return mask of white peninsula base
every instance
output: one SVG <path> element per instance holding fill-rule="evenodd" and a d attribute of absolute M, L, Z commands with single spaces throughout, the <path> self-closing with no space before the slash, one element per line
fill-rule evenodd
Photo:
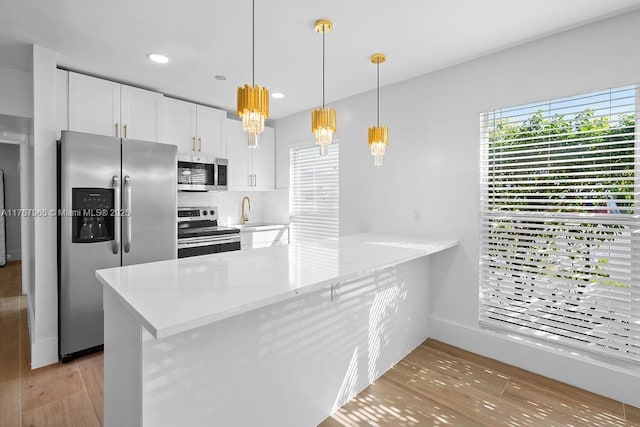
<path fill-rule="evenodd" d="M 315 426 L 381 375 L 428 337 L 429 260 L 426 255 L 454 246 L 456 242 L 366 234 L 345 237 L 336 242 L 317 246 L 293 245 L 169 261 L 100 271 L 96 274 L 104 284 L 105 337 L 105 426 Z M 243 270 L 241 276 L 235 276 L 237 267 Z"/>

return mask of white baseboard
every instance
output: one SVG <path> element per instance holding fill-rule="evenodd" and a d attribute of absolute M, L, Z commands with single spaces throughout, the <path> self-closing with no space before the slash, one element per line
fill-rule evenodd
<path fill-rule="evenodd" d="M 58 338 L 56 337 L 47 338 L 36 342 L 33 341 L 33 318 L 32 320 L 33 307 L 31 297 L 27 296 L 28 311 L 27 312 L 28 326 L 31 351 L 31 370 L 56 363 L 59 361 L 58 345 Z"/>
<path fill-rule="evenodd" d="M 38 342 L 32 342 L 31 349 L 31 369 L 36 369 L 45 366 L 57 363 L 58 361 L 58 340 L 56 336 L 55 338 L 49 338 L 37 341 Z"/>
<path fill-rule="evenodd" d="M 584 356 L 561 351 L 536 343 L 494 332 L 455 323 L 442 319 L 431 317 L 429 323 L 430 337 L 463 349 L 569 384 L 640 408 L 640 370 L 617 366 Z"/>
<path fill-rule="evenodd" d="M 17 261 L 21 260 L 21 250 L 19 249 L 15 250 L 7 250 L 6 257 L 7 261 Z"/>

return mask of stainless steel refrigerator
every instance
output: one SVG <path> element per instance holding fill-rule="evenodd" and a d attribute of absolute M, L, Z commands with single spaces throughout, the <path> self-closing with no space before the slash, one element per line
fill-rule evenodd
<path fill-rule="evenodd" d="M 58 150 L 58 187 L 59 343 L 60 360 L 66 361 L 86 353 L 100 349 L 103 344 L 103 328 L 102 286 L 95 276 L 95 270 L 177 258 L 177 207 L 177 148 L 172 145 L 124 139 L 67 131 L 63 131 Z"/>

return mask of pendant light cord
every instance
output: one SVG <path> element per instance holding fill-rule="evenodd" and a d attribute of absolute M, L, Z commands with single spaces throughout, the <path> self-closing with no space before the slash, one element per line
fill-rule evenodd
<path fill-rule="evenodd" d="M 252 84 L 255 88 L 255 0 L 252 0 Z"/>
<path fill-rule="evenodd" d="M 379 66 L 380 66 L 379 62 L 376 64 L 377 68 L 377 127 L 381 126 L 380 125 L 379 123 L 380 111 L 380 87 L 379 70 Z"/>
<path fill-rule="evenodd" d="M 323 42 L 322 49 L 322 63 L 323 67 L 322 72 L 322 108 L 325 109 L 325 37 L 326 31 L 325 33 L 325 29 L 323 26 L 322 41 Z"/>

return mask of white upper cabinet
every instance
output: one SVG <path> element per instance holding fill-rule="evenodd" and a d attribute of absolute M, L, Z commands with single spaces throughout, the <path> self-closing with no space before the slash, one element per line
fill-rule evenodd
<path fill-rule="evenodd" d="M 226 131 L 227 153 L 229 161 L 228 180 L 228 190 L 245 191 L 264 191 L 273 190 L 275 185 L 274 161 L 275 149 L 275 132 L 273 128 L 266 127 L 259 140 L 259 147 L 255 149 L 247 148 L 247 138 L 242 128 L 241 121 L 226 119 Z"/>
<path fill-rule="evenodd" d="M 125 138 L 157 142 L 160 138 L 161 123 L 162 115 L 161 109 L 163 94 L 136 88 L 105 80 L 70 72 L 69 77 L 69 130 Z"/>
<path fill-rule="evenodd" d="M 226 112 L 221 110 L 199 105 L 196 106 L 197 118 L 196 122 L 197 130 L 197 142 L 198 152 L 213 155 L 217 157 L 226 158 L 227 156 L 225 133 Z"/>
<path fill-rule="evenodd" d="M 250 149 L 252 158 L 253 186 L 255 190 L 273 190 L 275 187 L 275 129 L 269 127 L 265 127 L 264 131 L 260 137 L 259 142 L 259 148 L 255 149 Z"/>
<path fill-rule="evenodd" d="M 115 137 L 120 137 L 120 84 L 79 74 L 70 72 L 69 77 L 69 130 Z"/>
<path fill-rule="evenodd" d="M 246 141 L 246 137 L 243 131 L 241 122 L 235 120 L 227 119 L 226 124 L 226 130 L 227 152 L 229 162 L 228 173 L 228 190 L 244 190 L 250 188 L 249 159 L 249 155 Z"/>
<path fill-rule="evenodd" d="M 225 130 L 226 111 L 216 109 L 170 98 L 164 98 L 164 106 L 163 113 L 164 122 L 163 143 L 177 145 L 179 153 L 190 154 L 203 154 L 223 158 L 227 157 Z"/>
<path fill-rule="evenodd" d="M 131 139 L 157 142 L 161 140 L 160 136 L 162 119 L 162 103 L 163 95 L 158 93 L 128 86 L 122 84 L 121 89 L 121 113 L 122 131 L 121 136 L 125 138 Z"/>
<path fill-rule="evenodd" d="M 60 139 L 62 130 L 69 130 L 69 72 L 61 69 L 56 69 L 56 83 L 57 87 L 56 94 L 56 100 L 57 106 L 56 110 L 57 135 L 57 139 Z"/>
<path fill-rule="evenodd" d="M 164 98 L 163 103 L 163 113 L 164 121 L 162 142 L 178 146 L 178 152 L 183 153 L 190 153 L 196 150 L 196 105 L 191 103 L 169 98 Z"/>

